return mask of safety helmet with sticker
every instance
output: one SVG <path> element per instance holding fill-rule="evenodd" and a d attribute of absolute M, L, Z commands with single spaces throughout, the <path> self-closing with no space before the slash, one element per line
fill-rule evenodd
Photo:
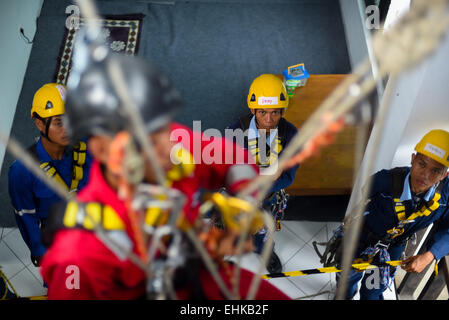
<path fill-rule="evenodd" d="M 96 134 L 104 134 L 112 136 L 123 130 L 134 132 L 132 125 L 125 111 L 122 100 L 113 83 L 107 66 L 114 61 L 121 70 L 129 97 L 133 101 L 145 127 L 147 133 L 154 132 L 170 122 L 175 114 L 181 106 L 181 99 L 179 94 L 168 79 L 157 70 L 153 65 L 141 58 L 127 55 L 110 53 L 101 61 L 92 60 L 87 68 L 76 77 L 78 81 L 71 83 L 69 78 L 67 98 L 68 133 L 73 141 Z"/>
<path fill-rule="evenodd" d="M 247 99 L 248 106 L 250 109 L 267 108 L 288 108 L 289 99 L 286 88 L 284 84 L 280 78 L 275 75 L 271 74 L 262 74 L 253 81 L 250 87 Z"/>

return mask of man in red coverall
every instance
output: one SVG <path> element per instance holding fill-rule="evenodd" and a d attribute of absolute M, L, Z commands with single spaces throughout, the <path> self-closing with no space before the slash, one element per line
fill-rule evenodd
<path fill-rule="evenodd" d="M 92 166 L 89 183 L 82 192 L 77 195 L 77 202 L 70 202 L 54 209 L 50 216 L 44 236 L 44 241 L 49 247 L 42 261 L 41 273 L 48 286 L 48 299 L 134 299 L 146 297 L 146 276 L 142 269 L 129 259 L 129 255 L 122 255 L 126 250 L 137 257 L 140 253 L 138 240 L 125 202 L 119 195 L 120 177 L 110 168 L 111 146 L 118 132 L 133 132 L 119 97 L 108 75 L 107 67 L 111 61 L 119 62 L 129 95 L 137 108 L 160 165 L 167 174 L 171 187 L 185 193 L 186 199 L 182 212 L 191 226 L 198 222 L 199 188 L 216 190 L 223 186 L 232 194 L 257 175 L 257 166 L 245 164 L 206 164 L 195 158 L 195 164 L 174 164 L 170 157 L 173 145 L 179 141 L 184 149 L 192 154 L 194 142 L 201 141 L 201 150 L 215 146 L 223 148 L 231 147 L 235 156 L 239 152 L 247 152 L 230 142 L 216 138 L 204 142 L 201 133 L 195 133 L 186 127 L 171 122 L 171 118 L 180 105 L 179 96 L 166 78 L 158 73 L 152 66 L 137 58 L 109 53 L 102 58 L 93 59 L 85 70 L 78 70 L 75 63 L 72 77 L 77 80 L 68 83 L 67 107 L 68 125 L 71 138 L 89 137 L 88 146 L 95 160 Z M 202 299 L 223 299 L 224 295 L 202 264 L 199 262 L 188 264 L 179 273 L 174 286 L 179 298 Z M 262 281 L 255 299 L 288 299 L 288 297 L 266 281 Z M 102 229 L 121 249 L 109 245 L 92 230 L 92 221 L 86 221 L 86 212 L 97 217 Z M 254 274 L 242 269 L 240 277 L 240 297 L 245 297 Z M 156 176 L 148 160 L 144 155 L 144 180 L 148 183 L 157 183 Z M 232 289 L 229 272 L 233 267 L 222 262 L 218 271 L 228 288 Z M 187 133 L 188 139 L 178 137 L 177 141 L 171 141 L 171 133 L 181 131 Z M 219 245 L 216 251 L 218 257 L 234 253 Z M 236 242 L 237 234 L 228 233 L 222 240 Z M 101 209 L 101 214 L 93 215 L 97 203 Z M 249 236 L 247 243 L 252 244 Z"/>

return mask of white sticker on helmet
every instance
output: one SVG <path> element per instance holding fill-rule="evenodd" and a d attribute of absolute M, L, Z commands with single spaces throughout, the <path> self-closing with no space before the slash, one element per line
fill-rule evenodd
<path fill-rule="evenodd" d="M 258 104 L 261 105 L 278 105 L 278 97 L 259 97 L 258 100 Z"/>
<path fill-rule="evenodd" d="M 424 150 L 437 156 L 443 159 L 444 159 L 445 154 L 446 154 L 445 150 L 442 149 L 432 144 L 428 143 L 427 143 L 424 149 Z"/>
<path fill-rule="evenodd" d="M 62 101 L 66 102 L 65 101 L 66 93 L 66 90 L 64 86 L 60 85 L 56 85 L 56 87 L 61 97 Z"/>

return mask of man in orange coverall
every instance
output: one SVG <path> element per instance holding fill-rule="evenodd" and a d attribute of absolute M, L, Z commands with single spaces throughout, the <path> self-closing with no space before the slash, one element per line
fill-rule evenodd
<path fill-rule="evenodd" d="M 238 154 L 248 156 L 245 151 L 233 143 L 220 138 L 206 139 L 203 135 L 171 121 L 173 115 L 180 105 L 179 96 L 168 80 L 147 63 L 139 58 L 109 53 L 92 59 L 86 69 L 78 69 L 75 63 L 68 85 L 67 107 L 68 125 L 71 138 L 88 137 L 88 147 L 95 159 L 88 184 L 82 192 L 77 195 L 77 200 L 62 204 L 52 211 L 44 235 L 44 241 L 49 247 L 42 261 L 41 275 L 48 286 L 48 299 L 136 299 L 146 297 L 147 275 L 129 256 L 139 257 L 145 262 L 145 248 L 142 244 L 142 235 L 137 232 L 136 226 L 122 192 L 123 177 L 114 169 L 112 147 L 119 133 L 134 132 L 115 87 L 110 78 L 108 68 L 112 62 L 116 62 L 122 72 L 128 92 L 142 120 L 158 163 L 166 174 L 167 185 L 185 194 L 185 201 L 182 207 L 184 224 L 193 227 L 203 222 L 199 217 L 199 189 L 217 190 L 225 185 L 230 194 L 235 193 L 258 173 L 257 166 L 248 164 L 205 163 L 194 154 L 196 142 L 202 151 L 223 148 L 234 152 L 234 161 Z M 195 250 L 191 249 L 184 264 L 174 272 L 173 286 L 177 299 L 222 299 L 226 297 L 208 272 Z M 237 243 L 238 234 L 223 232 L 213 253 L 219 273 L 228 289 L 232 290 L 231 272 L 233 265 L 224 261 L 223 256 L 235 253 L 221 243 Z M 290 299 L 286 295 L 267 282 L 262 281 L 255 299 Z M 139 143 L 134 143 L 140 159 L 143 159 L 143 181 L 154 185 L 158 181 L 154 168 L 141 150 Z M 246 297 L 252 278 L 258 276 L 246 270 L 241 269 L 238 299 Z M 184 157 L 177 159 L 178 152 L 173 152 L 173 144 L 181 145 Z M 251 236 L 247 240 L 245 250 L 251 251 Z M 185 155 L 195 158 L 194 164 L 185 161 Z M 187 248 L 193 248 L 188 240 L 183 238 Z M 101 234 L 93 227 L 100 224 Z M 222 151 L 222 161 L 227 156 Z M 174 133 L 177 138 L 172 142 Z"/>

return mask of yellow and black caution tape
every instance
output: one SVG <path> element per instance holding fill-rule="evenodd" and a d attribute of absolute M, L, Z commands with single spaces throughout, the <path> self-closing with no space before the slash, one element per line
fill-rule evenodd
<path fill-rule="evenodd" d="M 286 272 L 268 274 L 262 275 L 262 278 L 267 279 L 286 277 L 301 276 L 324 273 L 334 273 L 341 272 L 341 269 L 334 267 L 322 267 L 324 268 L 309 269 L 305 270 L 301 270 Z M 352 268 L 357 269 L 355 270 L 362 271 L 368 269 L 372 269 L 380 267 L 391 266 L 395 267 L 401 265 L 402 260 L 395 260 L 393 261 L 388 261 L 381 263 L 375 263 L 375 264 L 367 262 L 358 263 L 352 264 Z"/>
<path fill-rule="evenodd" d="M 0 270 L 0 279 L 1 277 L 4 281 L 5 288 L 3 289 L 6 290 L 2 293 L 0 293 L 0 300 L 3 300 L 7 298 L 8 292 L 10 292 L 14 294 L 16 296 L 18 296 L 17 293 L 12 285 L 9 280 L 4 273 Z M 12 292 L 8 289 L 10 288 L 12 291 Z"/>

